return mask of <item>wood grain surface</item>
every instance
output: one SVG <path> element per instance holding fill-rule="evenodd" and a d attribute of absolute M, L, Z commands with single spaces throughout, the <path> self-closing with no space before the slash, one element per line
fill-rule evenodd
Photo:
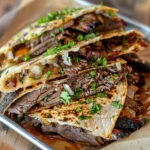
<path fill-rule="evenodd" d="M 39 148 L 38 148 L 19 135 L 12 130 L 10 129 L 6 126 L 1 123 L 0 124 L 0 150 L 39 150 Z M 150 59 L 150 46 L 146 51 L 140 52 L 139 55 L 141 58 L 149 61 Z M 29 5 L 29 0 L 28 1 L 26 0 L 27 1 L 24 0 L 22 5 L 21 6 L 23 9 L 27 11 L 28 9 L 25 7 L 28 3 Z M 18 16 L 17 18 L 16 16 L 16 19 L 18 22 L 21 21 Z M 36 12 L 40 6 L 40 4 L 37 5 Z M 10 32 L 11 30 L 13 35 L 14 33 L 13 29 L 10 29 Z M 30 20 L 26 21 L 28 22 L 28 23 L 32 21 Z M 14 21 L 12 24 L 13 28 L 14 26 Z M 15 31 L 19 29 L 18 27 L 16 30 L 15 28 Z M 23 25 L 20 27 L 24 26 L 23 22 L 22 23 Z M 20 11 L 23 12 L 23 10 Z M 29 12 L 31 12 L 30 9 Z M 18 14 L 19 16 L 21 15 L 19 14 Z M 44 10 L 43 13 L 45 12 Z M 32 1 L 34 0 L 30 0 Z M 38 1 L 40 0 L 36 0 Z M 30 6 L 29 8 L 31 8 Z M 24 15 L 26 15 L 25 13 Z M 34 19 L 33 17 L 32 19 Z"/>

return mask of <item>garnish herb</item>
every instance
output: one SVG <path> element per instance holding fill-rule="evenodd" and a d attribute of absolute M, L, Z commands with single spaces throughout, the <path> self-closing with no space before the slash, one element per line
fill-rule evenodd
<path fill-rule="evenodd" d="M 55 37 L 56 35 L 52 32 L 50 33 L 51 37 Z"/>
<path fill-rule="evenodd" d="M 43 32 L 42 31 L 41 36 L 44 36 L 45 33 Z"/>
<path fill-rule="evenodd" d="M 64 28 L 60 27 L 59 30 L 60 33 L 64 33 Z"/>
<path fill-rule="evenodd" d="M 79 34 L 77 37 L 77 41 L 82 41 L 84 38 L 82 34 Z"/>
<path fill-rule="evenodd" d="M 74 41 L 69 41 L 68 44 L 67 44 L 60 46 L 55 47 L 47 50 L 47 51 L 43 53 L 43 56 L 46 56 L 58 53 L 62 51 L 63 50 L 65 50 L 72 47 L 76 44 Z"/>
<path fill-rule="evenodd" d="M 48 101 L 49 96 L 47 95 L 44 99 L 44 101 Z"/>
<path fill-rule="evenodd" d="M 82 93 L 82 89 L 81 88 L 77 88 L 76 90 L 75 88 L 74 95 L 74 99 L 79 99 L 80 94 Z"/>
<path fill-rule="evenodd" d="M 114 17 L 115 15 L 113 11 L 109 10 L 107 10 L 107 12 L 110 17 Z"/>
<path fill-rule="evenodd" d="M 79 118 L 80 121 L 85 120 L 87 120 L 91 118 L 91 116 L 89 116 L 81 115 Z"/>
<path fill-rule="evenodd" d="M 107 59 L 104 57 L 102 60 L 102 66 L 104 66 L 104 68 L 107 64 Z"/>
<path fill-rule="evenodd" d="M 26 54 L 28 55 L 26 55 L 21 59 L 25 62 L 31 59 L 30 55 Z"/>
<path fill-rule="evenodd" d="M 66 104 L 69 104 L 71 102 L 71 98 L 68 92 L 66 91 L 62 91 L 60 97 L 60 101 Z"/>
<path fill-rule="evenodd" d="M 97 86 L 96 82 L 93 82 L 92 85 L 92 90 L 95 91 L 96 91 L 96 84 Z"/>
<path fill-rule="evenodd" d="M 122 108 L 122 104 L 119 104 L 118 101 L 112 101 L 111 105 L 117 109 L 121 109 Z"/>
<path fill-rule="evenodd" d="M 110 81 L 114 81 L 114 78 L 110 77 L 109 79 Z"/>
<path fill-rule="evenodd" d="M 76 112 L 81 112 L 82 111 L 80 107 L 79 106 L 76 110 Z"/>
<path fill-rule="evenodd" d="M 102 98 L 108 96 L 104 93 L 98 93 L 97 92 L 96 97 L 98 97 Z"/>
<path fill-rule="evenodd" d="M 93 98 L 88 98 L 86 101 L 87 104 L 93 103 L 94 102 Z"/>
<path fill-rule="evenodd" d="M 118 74 L 114 73 L 116 74 L 113 74 L 114 77 L 118 77 Z"/>
<path fill-rule="evenodd" d="M 88 74 L 88 78 L 94 78 L 96 74 L 96 72 L 95 71 L 91 71 L 89 75 Z"/>
<path fill-rule="evenodd" d="M 7 70 L 5 74 L 6 76 L 8 74 L 9 70 Z"/>
<path fill-rule="evenodd" d="M 76 62 L 80 62 L 81 59 L 79 57 L 75 57 L 73 58 L 74 62 L 78 63 Z"/>
<path fill-rule="evenodd" d="M 37 20 L 37 23 L 40 24 L 46 23 L 53 20 L 60 19 L 64 19 L 64 16 L 70 14 L 71 14 L 76 11 L 82 8 L 66 8 L 61 11 L 49 13 L 45 16 Z"/>
<path fill-rule="evenodd" d="M 100 57 L 98 57 L 96 61 L 99 65 L 102 63 L 102 58 Z"/>
<path fill-rule="evenodd" d="M 96 34 L 92 33 L 88 34 L 84 36 L 85 40 L 86 40 L 96 37 Z"/>
<path fill-rule="evenodd" d="M 48 70 L 50 71 L 47 71 L 47 74 L 46 72 L 44 76 L 47 78 L 51 77 L 49 76 L 52 75 L 52 71 Z"/>
<path fill-rule="evenodd" d="M 93 104 L 93 105 L 89 112 L 91 113 L 89 114 L 94 114 L 100 111 L 101 109 L 101 108 L 100 104 Z"/>
<path fill-rule="evenodd" d="M 59 71 L 61 75 L 64 75 L 65 73 L 64 69 L 61 67 L 60 67 Z"/>

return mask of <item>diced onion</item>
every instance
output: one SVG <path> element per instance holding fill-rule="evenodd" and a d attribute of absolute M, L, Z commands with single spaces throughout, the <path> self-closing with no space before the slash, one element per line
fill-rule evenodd
<path fill-rule="evenodd" d="M 65 84 L 63 85 L 65 90 L 71 95 L 74 95 L 74 93 L 68 84 Z"/>
<path fill-rule="evenodd" d="M 38 76 L 38 75 L 42 75 L 42 68 L 40 66 L 36 65 L 31 68 L 31 73 L 32 73 Z"/>
<path fill-rule="evenodd" d="M 134 86 L 128 86 L 127 92 L 127 96 L 132 99 L 133 99 L 135 94 L 138 89 L 138 87 Z"/>
<path fill-rule="evenodd" d="M 42 62 L 41 63 L 43 66 L 47 64 L 53 64 L 58 62 L 58 57 L 56 57 L 52 60 L 53 59 L 49 60 L 51 59 L 46 59 Z"/>
<path fill-rule="evenodd" d="M 116 66 L 117 71 L 121 71 L 122 69 L 120 62 L 118 62 L 117 61 Z"/>
<path fill-rule="evenodd" d="M 112 51 L 118 51 L 122 50 L 123 46 L 122 45 L 118 45 L 120 46 L 116 46 L 113 50 L 112 48 Z"/>
<path fill-rule="evenodd" d="M 14 57 L 12 51 L 9 51 L 7 55 L 7 56 L 9 60 L 14 59 Z"/>
<path fill-rule="evenodd" d="M 71 66 L 72 65 L 71 60 L 71 58 L 67 55 L 69 55 L 68 52 L 66 52 L 62 55 L 63 63 L 69 66 Z"/>

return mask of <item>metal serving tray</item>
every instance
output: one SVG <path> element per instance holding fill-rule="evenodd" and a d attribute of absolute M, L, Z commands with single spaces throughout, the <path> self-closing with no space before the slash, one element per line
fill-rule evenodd
<path fill-rule="evenodd" d="M 8 117 L 1 114 L 0 115 L 0 122 L 4 123 L 6 125 L 12 129 L 25 138 L 31 142 L 42 150 L 52 150 L 52 148 L 51 147 L 47 145 L 43 142 L 39 140 L 34 136 L 29 133 L 24 129 L 16 123 L 8 118 Z M 144 34 L 148 42 L 150 42 L 150 27 L 149 27 L 138 22 L 122 15 L 120 13 L 118 16 L 123 19 L 124 19 L 127 24 L 126 30 L 135 29 L 136 29 Z M 81 6 L 88 5 L 92 5 L 91 3 L 79 1 L 77 0 Z"/>

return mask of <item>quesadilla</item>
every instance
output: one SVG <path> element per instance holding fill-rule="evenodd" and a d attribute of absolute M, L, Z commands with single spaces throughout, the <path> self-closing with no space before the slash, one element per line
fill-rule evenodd
<path fill-rule="evenodd" d="M 13 65 L 17 65 L 24 62 L 30 61 L 34 61 L 40 59 L 39 56 L 47 50 L 47 49 L 66 44 L 67 42 L 71 40 L 77 43 L 94 37 L 100 34 L 105 31 L 119 30 L 123 30 L 124 26 L 124 22 L 118 18 L 116 14 L 117 10 L 115 9 L 104 6 L 91 6 L 93 7 L 84 8 L 78 9 L 80 8 L 71 8 L 65 9 L 61 11 L 55 12 L 50 13 L 46 16 L 37 20 L 37 22 L 32 24 L 28 27 L 23 30 L 14 37 L 4 46 L 0 50 L 0 71 L 5 69 Z"/>
<path fill-rule="evenodd" d="M 126 97 L 127 88 L 127 84 L 125 79 L 124 79 L 118 83 L 114 88 L 109 91 L 106 92 L 107 96 L 101 97 L 94 95 L 90 97 L 80 99 L 80 100 L 73 102 L 69 104 L 63 104 L 50 108 L 45 109 L 45 108 L 39 111 L 27 114 L 27 116 L 31 119 L 35 119 L 33 123 L 33 121 L 27 122 L 30 124 L 23 123 L 27 126 L 32 124 L 34 128 L 34 126 L 39 126 L 44 133 L 47 134 L 56 134 L 60 135 L 66 139 L 73 141 L 82 142 L 87 142 L 93 145 L 100 145 L 104 144 L 104 139 L 106 140 L 110 138 L 112 135 L 113 130 L 117 119 L 118 118 L 123 107 L 124 102 Z M 41 124 L 40 126 L 38 125 Z"/>
<path fill-rule="evenodd" d="M 138 52 L 136 51 L 143 50 L 147 45 L 143 39 L 143 35 L 142 35 L 136 31 L 132 30 L 133 31 L 121 32 L 116 32 L 112 34 L 103 34 L 92 39 L 86 41 L 82 41 L 77 44 L 76 45 L 73 41 L 69 41 L 67 45 L 60 46 L 47 50 L 41 57 L 41 59 L 35 62 L 30 61 L 21 65 L 11 67 L 7 69 L 1 74 L 0 83 L 1 83 L 0 88 L 1 92 L 11 92 L 17 90 L 21 88 L 26 89 L 27 87 L 41 83 L 41 82 L 45 84 L 47 80 L 52 80 L 66 76 L 72 76 L 79 73 L 83 70 L 95 67 L 100 65 L 104 66 L 107 64 L 107 60 L 114 58 L 127 53 Z"/>
<path fill-rule="evenodd" d="M 79 74 L 75 76 L 57 80 L 49 81 L 45 84 L 43 85 L 42 83 L 36 86 L 30 87 L 25 90 L 19 91 L 14 92 L 10 94 L 6 94 L 3 99 L 4 107 L 3 113 L 8 112 L 8 113 L 22 115 L 27 112 L 36 105 L 36 110 L 38 110 L 38 107 L 42 106 L 43 107 L 51 107 L 55 105 L 57 105 L 64 102 L 65 103 L 70 103 L 70 99 L 77 100 L 80 98 L 86 97 L 99 93 L 103 94 L 103 92 L 107 91 L 114 87 L 121 80 L 126 77 L 126 75 L 132 70 L 126 64 L 126 62 L 121 59 L 117 59 L 117 60 L 108 62 L 107 66 L 103 67 L 103 66 L 95 68 L 89 69 L 83 71 Z M 68 101 L 61 101 L 60 98 L 63 94 L 67 96 L 68 96 Z M 8 98 L 6 97 L 10 97 L 10 101 Z"/>

